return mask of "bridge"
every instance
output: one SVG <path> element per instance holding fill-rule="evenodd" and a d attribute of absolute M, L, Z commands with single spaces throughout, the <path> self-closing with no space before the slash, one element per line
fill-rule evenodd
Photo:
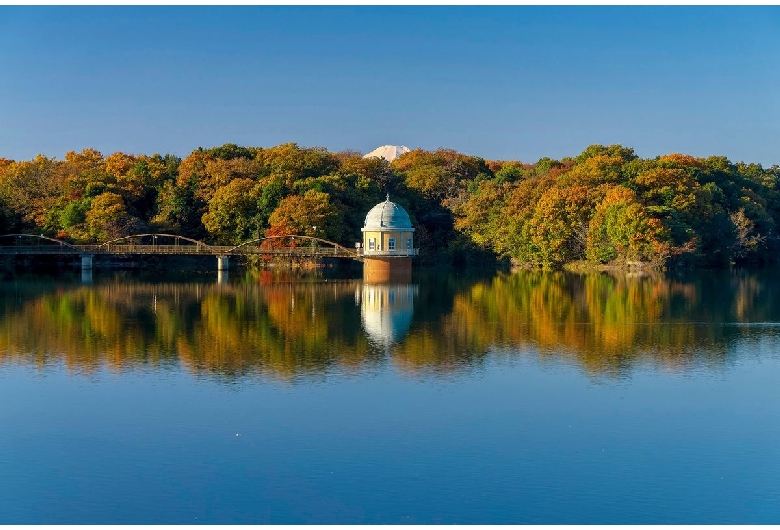
<path fill-rule="evenodd" d="M 343 258 L 363 261 L 363 257 L 409 257 L 418 255 L 419 249 L 369 250 L 357 246 L 353 250 L 322 238 L 300 235 L 273 236 L 250 240 L 237 245 L 213 245 L 180 235 L 160 233 L 145 233 L 121 237 L 100 244 L 78 245 L 42 235 L 26 234 L 0 234 L 0 255 L 77 255 L 81 257 L 81 271 L 91 271 L 95 255 L 129 256 L 138 255 L 188 255 L 215 256 L 217 260 L 217 269 L 220 273 L 228 270 L 229 257 L 234 256 L 260 256 L 264 259 L 280 258 L 285 259 L 302 259 Z"/>
<path fill-rule="evenodd" d="M 159 233 L 147 233 L 122 237 L 100 244 L 78 245 L 41 235 L 19 234 L 10 234 L 0 235 L 0 255 L 81 255 L 83 269 L 92 269 L 92 256 L 99 255 L 128 256 L 139 255 L 209 255 L 217 257 L 219 270 L 226 270 L 229 256 L 252 256 L 294 258 L 310 258 L 317 259 L 327 257 L 345 258 L 362 260 L 362 248 L 350 249 L 328 240 L 303 235 L 274 236 L 247 241 L 238 245 L 210 245 L 201 241 L 178 235 Z"/>

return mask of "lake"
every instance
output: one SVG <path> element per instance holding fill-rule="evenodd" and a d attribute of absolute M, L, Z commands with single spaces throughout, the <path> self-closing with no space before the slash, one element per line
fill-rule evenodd
<path fill-rule="evenodd" d="M 477 275 L 416 271 L 413 283 L 372 285 L 353 279 L 233 271 L 219 282 L 215 273 L 168 278 L 96 271 L 94 277 L 6 276 L 0 286 L 0 519 L 3 524 L 161 524 L 362 523 L 755 524 L 780 522 L 780 284 L 773 270 L 703 272 L 681 276 L 521 272 Z"/>

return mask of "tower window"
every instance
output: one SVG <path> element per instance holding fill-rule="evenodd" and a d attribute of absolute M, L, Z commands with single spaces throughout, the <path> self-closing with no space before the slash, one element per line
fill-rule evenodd
<path fill-rule="evenodd" d="M 395 238 L 389 238 L 388 241 L 388 250 L 392 251 L 396 250 L 396 242 Z"/>

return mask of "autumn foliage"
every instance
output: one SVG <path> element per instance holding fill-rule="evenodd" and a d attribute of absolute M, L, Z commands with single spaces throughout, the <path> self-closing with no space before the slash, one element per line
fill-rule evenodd
<path fill-rule="evenodd" d="M 268 148 L 225 145 L 208 149 L 199 148 L 183 159 L 170 155 L 103 154 L 93 149 L 67 153 L 62 161 L 42 155 L 22 162 L 0 157 L 0 233 L 38 233 L 79 243 L 96 242 L 146 231 L 175 233 L 219 244 L 236 244 L 271 235 L 303 235 L 320 237 L 350 247 L 358 240 L 366 212 L 388 194 L 409 212 L 423 260 L 463 263 L 504 259 L 533 267 L 556 268 L 573 261 L 585 260 L 601 264 L 708 265 L 770 261 L 779 253 L 777 227 L 780 217 L 779 168 L 732 161 L 720 156 L 702 158 L 676 153 L 645 160 L 623 145 L 591 145 L 575 157 L 556 160 L 545 157 L 534 163 L 511 160 L 490 161 L 448 149 L 429 150 L 415 149 L 390 162 L 348 151 L 337 153 L 290 143 Z"/>

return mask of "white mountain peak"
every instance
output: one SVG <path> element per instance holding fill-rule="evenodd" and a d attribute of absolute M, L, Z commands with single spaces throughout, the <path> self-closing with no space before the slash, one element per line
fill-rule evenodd
<path fill-rule="evenodd" d="M 401 155 L 410 151 L 409 147 L 403 146 L 385 145 L 375 149 L 363 156 L 363 158 L 376 157 L 384 158 L 388 161 L 392 161 Z"/>

